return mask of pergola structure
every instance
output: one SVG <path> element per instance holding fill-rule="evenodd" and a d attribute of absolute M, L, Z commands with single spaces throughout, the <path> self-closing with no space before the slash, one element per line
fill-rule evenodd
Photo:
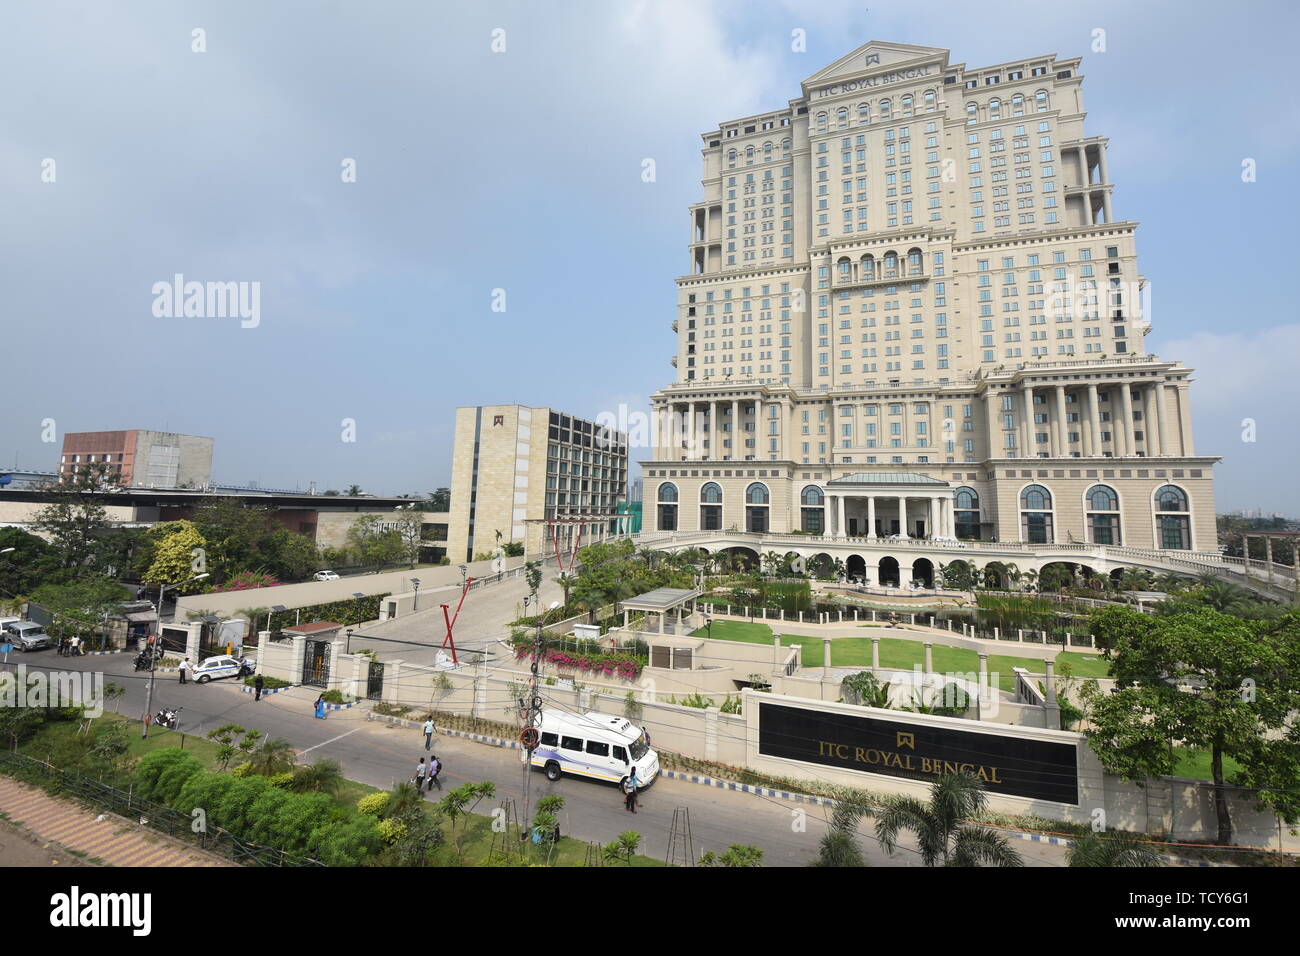
<path fill-rule="evenodd" d="M 1300 532 L 1292 531 L 1243 531 L 1239 533 L 1243 542 L 1242 553 L 1248 567 L 1255 563 L 1256 559 L 1252 559 L 1250 553 L 1251 538 L 1263 538 L 1265 558 L 1262 565 L 1267 574 L 1269 584 L 1273 584 L 1275 577 L 1275 566 L 1287 567 L 1275 560 L 1273 542 L 1277 539 L 1291 544 L 1293 562 L 1300 563 Z M 1300 592 L 1300 568 L 1295 568 L 1297 592 Z"/>
<path fill-rule="evenodd" d="M 658 588 L 622 602 L 624 614 L 624 627 L 628 627 L 631 611 L 646 612 L 648 624 L 650 614 L 658 614 L 658 626 L 651 633 L 672 634 L 681 633 L 684 625 L 683 609 L 689 603 L 688 615 L 694 611 L 694 601 L 702 592 L 697 589 Z M 669 615 L 676 610 L 676 621 L 670 620 Z M 651 631 L 648 625 L 644 630 Z"/>
<path fill-rule="evenodd" d="M 947 481 L 913 473 L 856 473 L 827 481 L 822 486 L 827 499 L 825 534 L 864 536 L 870 539 L 897 533 L 907 537 L 955 538 L 952 487 Z"/>

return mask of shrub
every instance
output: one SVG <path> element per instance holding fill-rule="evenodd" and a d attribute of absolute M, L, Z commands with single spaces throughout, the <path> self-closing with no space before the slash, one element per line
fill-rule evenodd
<path fill-rule="evenodd" d="M 265 690 L 285 688 L 293 685 L 289 682 L 278 678 L 267 676 L 263 676 L 263 686 Z M 246 677 L 243 682 L 248 686 L 254 686 L 255 677 Z"/>
<path fill-rule="evenodd" d="M 363 797 L 357 802 L 357 811 L 362 814 L 382 815 L 389 802 L 389 793 L 380 791 Z"/>
<path fill-rule="evenodd" d="M 198 762 L 193 756 L 178 748 L 167 748 L 154 751 L 142 758 L 136 772 L 136 789 L 144 799 L 155 800 L 159 780 L 165 772 L 180 763 L 187 761 Z"/>
<path fill-rule="evenodd" d="M 253 765 L 249 762 L 244 762 L 232 769 L 231 775 L 239 779 L 245 778 L 254 774 Z"/>
<path fill-rule="evenodd" d="M 285 790 L 290 789 L 293 785 L 295 776 L 294 772 L 290 771 L 273 775 L 267 778 L 269 782 L 273 787 Z"/>
<path fill-rule="evenodd" d="M 385 843 L 391 845 L 395 843 L 405 835 L 407 831 L 407 825 L 394 819 L 383 819 L 378 822 L 378 830 Z"/>

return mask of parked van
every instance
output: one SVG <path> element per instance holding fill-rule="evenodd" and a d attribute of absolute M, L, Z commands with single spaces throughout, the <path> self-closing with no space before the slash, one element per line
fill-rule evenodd
<path fill-rule="evenodd" d="M 659 771 L 658 754 L 647 746 L 643 731 L 625 718 L 591 712 L 584 715 L 576 715 L 553 709 L 544 709 L 541 716 L 539 745 L 533 752 L 532 765 L 544 768 L 549 780 L 558 780 L 563 772 L 621 784 L 628 776 L 632 767 L 636 766 L 638 786 L 645 786 L 651 783 Z"/>
<path fill-rule="evenodd" d="M 53 640 L 44 630 L 43 626 L 34 622 L 17 622 L 4 625 L 4 629 L 10 641 L 18 651 L 33 651 L 53 646 Z"/>

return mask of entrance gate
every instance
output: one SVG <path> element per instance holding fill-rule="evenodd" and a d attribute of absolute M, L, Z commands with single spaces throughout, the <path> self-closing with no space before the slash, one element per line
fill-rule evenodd
<path fill-rule="evenodd" d="M 329 656 L 330 642 L 309 640 L 304 644 L 304 653 L 302 679 L 304 685 L 316 686 L 324 688 L 328 686 L 329 670 Z"/>
<path fill-rule="evenodd" d="M 385 664 L 377 661 L 371 661 L 368 666 L 366 698 L 372 700 L 382 700 Z"/>

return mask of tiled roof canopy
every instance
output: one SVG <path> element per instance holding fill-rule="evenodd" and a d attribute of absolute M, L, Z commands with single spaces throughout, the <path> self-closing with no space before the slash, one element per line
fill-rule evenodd
<path fill-rule="evenodd" d="M 914 473 L 856 473 L 829 480 L 826 485 L 851 484 L 923 485 L 946 486 L 948 482 L 928 476 Z"/>

